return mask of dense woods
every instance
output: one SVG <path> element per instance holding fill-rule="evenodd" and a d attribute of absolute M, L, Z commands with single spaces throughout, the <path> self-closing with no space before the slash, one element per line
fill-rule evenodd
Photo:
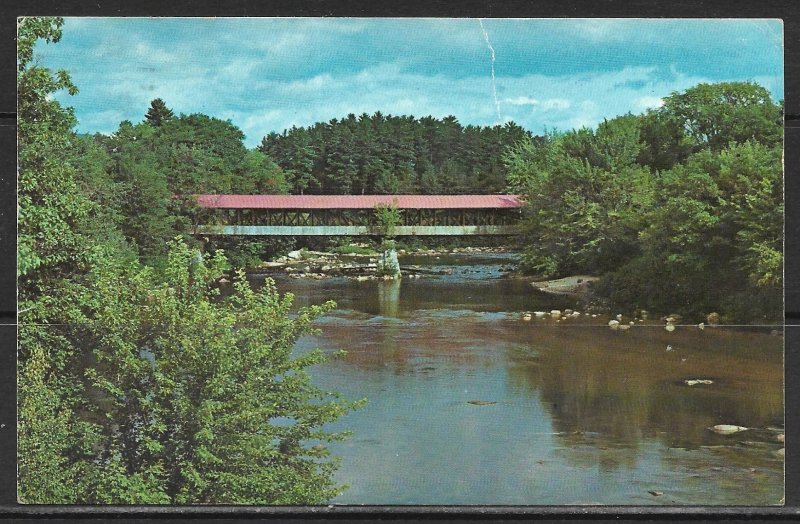
<path fill-rule="evenodd" d="M 531 134 L 513 123 L 491 127 L 463 126 L 452 116 L 443 118 L 382 115 L 378 112 L 372 115 L 363 114 L 357 118 L 353 113 L 342 119 L 300 128 L 294 127 L 280 134 L 272 133 L 264 137 L 258 149 L 273 159 L 283 170 L 291 192 L 301 194 L 468 194 L 503 193 L 506 187 L 506 168 L 501 157 L 505 149 Z"/>
<path fill-rule="evenodd" d="M 510 189 L 527 197 L 525 225 L 527 230 L 525 269 L 544 278 L 585 273 L 603 276 L 593 292 L 595 303 L 627 311 L 638 308 L 687 315 L 700 322 L 709 312 L 719 312 L 727 322 L 779 322 L 782 318 L 783 227 L 782 106 L 773 102 L 765 88 L 751 83 L 703 84 L 665 98 L 663 106 L 640 116 L 624 115 L 601 123 L 596 130 L 583 129 L 523 140 L 506 154 Z"/>
<path fill-rule="evenodd" d="M 783 226 L 782 107 L 754 83 L 705 84 L 665 97 L 663 106 L 640 115 L 627 114 L 605 121 L 596 127 L 536 136 L 512 123 L 495 127 L 463 126 L 455 118 L 355 115 L 266 135 L 257 148 L 247 149 L 242 131 L 229 121 L 201 114 L 176 114 L 161 98 L 142 108 L 141 122 L 123 121 L 112 135 L 76 135 L 74 114 L 51 97 L 56 91 L 78 92 L 67 72 L 43 69 L 32 59 L 35 41 L 58 42 L 61 20 L 25 17 L 18 26 L 19 235 L 18 239 L 19 335 L 19 494 L 26 503 L 321 503 L 339 492 L 331 477 L 335 463 L 318 443 L 342 437 L 319 430 L 355 405 L 311 386 L 306 369 L 326 359 L 318 353 L 292 357 L 292 345 L 331 304 L 301 309 L 298 316 L 287 315 L 292 302 L 269 285 L 254 293 L 240 273 L 232 296 L 221 298 L 215 284 L 224 271 L 277 251 L 280 241 L 233 239 L 209 243 L 205 254 L 190 233 L 198 217 L 191 195 L 201 193 L 391 194 L 396 193 L 519 193 L 525 197 L 522 269 L 543 278 L 585 273 L 602 276 L 591 298 L 595 306 L 677 313 L 700 319 L 713 310 L 733 322 L 778 322 L 782 317 Z"/>

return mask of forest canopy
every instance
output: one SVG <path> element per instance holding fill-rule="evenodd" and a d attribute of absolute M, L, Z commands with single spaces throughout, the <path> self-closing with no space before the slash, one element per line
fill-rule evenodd
<path fill-rule="evenodd" d="M 727 320 L 739 322 L 764 321 L 776 322 L 782 319 L 783 226 L 783 107 L 772 101 L 766 89 L 752 82 L 703 84 L 666 97 L 663 106 L 641 115 L 625 115 L 602 122 L 596 130 L 582 129 L 524 140 L 509 150 L 505 156 L 510 189 L 525 196 L 526 253 L 524 263 L 527 270 L 544 278 L 585 273 L 603 276 L 593 294 L 597 303 L 616 308 L 645 308 L 664 313 L 674 312 L 702 319 L 707 313 L 720 311 Z"/>

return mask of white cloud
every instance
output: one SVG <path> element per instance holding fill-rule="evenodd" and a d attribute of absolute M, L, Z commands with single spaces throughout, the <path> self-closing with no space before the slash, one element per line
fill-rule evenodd
<path fill-rule="evenodd" d="M 95 113 L 81 117 L 80 130 L 109 132 L 123 119 L 141 120 L 152 98 L 162 97 L 176 113 L 204 112 L 212 116 L 229 119 L 246 134 L 248 147 L 257 145 L 263 136 L 273 131 L 280 132 L 293 125 L 304 126 L 354 113 L 411 114 L 418 117 L 429 115 L 440 117 L 453 115 L 464 124 L 494 125 L 497 119 L 488 78 L 483 76 L 453 79 L 442 76 L 428 76 L 403 70 L 392 64 L 382 64 L 353 73 L 324 73 L 307 78 L 282 81 L 277 79 L 230 78 L 226 68 L 188 69 L 187 75 L 175 70 L 165 70 L 153 75 L 132 75 L 131 70 L 121 70 L 105 76 L 89 75 L 79 83 L 83 89 L 77 98 L 85 97 L 94 101 Z M 498 88 L 505 94 L 501 110 L 501 121 L 512 120 L 535 133 L 554 128 L 562 130 L 594 126 L 601 121 L 627 112 L 640 113 L 673 91 L 684 89 L 708 79 L 683 75 L 660 77 L 654 68 L 625 68 L 616 71 L 557 76 L 534 74 L 517 77 L 497 77 Z"/>
<path fill-rule="evenodd" d="M 568 109 L 571 105 L 570 101 L 562 98 L 551 98 L 543 101 L 541 105 L 542 109 L 547 111 L 548 110 L 556 109 L 559 110 Z"/>
<path fill-rule="evenodd" d="M 633 107 L 640 111 L 644 111 L 660 107 L 664 105 L 663 97 L 651 96 L 643 96 L 636 99 L 633 103 Z"/>
<path fill-rule="evenodd" d="M 529 105 L 534 106 L 539 105 L 540 102 L 536 99 L 530 97 L 524 96 L 520 96 L 513 98 L 505 98 L 504 102 L 514 105 Z"/>

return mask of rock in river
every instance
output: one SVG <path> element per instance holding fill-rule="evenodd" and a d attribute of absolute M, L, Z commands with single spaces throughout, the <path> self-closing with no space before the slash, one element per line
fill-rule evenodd
<path fill-rule="evenodd" d="M 684 380 L 684 381 L 687 385 L 692 386 L 700 384 L 708 385 L 713 384 L 713 381 L 708 379 L 686 379 L 688 380 Z"/>
<path fill-rule="evenodd" d="M 719 434 L 725 435 L 734 434 L 739 432 L 748 430 L 750 428 L 734 425 L 725 424 L 721 424 L 708 428 L 712 431 Z"/>
<path fill-rule="evenodd" d="M 481 406 L 492 405 L 497 403 L 493 401 L 477 400 L 470 400 L 466 402 L 473 405 Z"/>

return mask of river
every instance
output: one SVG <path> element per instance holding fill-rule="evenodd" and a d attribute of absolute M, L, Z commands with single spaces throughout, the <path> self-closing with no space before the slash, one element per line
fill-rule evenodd
<path fill-rule="evenodd" d="M 347 355 L 311 370 L 314 382 L 325 389 L 339 391 L 350 399 L 368 398 L 367 405 L 330 425 L 328 429 L 353 431 L 348 441 L 330 444 L 332 454 L 342 458 L 335 480 L 350 487 L 332 502 L 346 504 L 477 504 L 500 505 L 621 504 L 777 505 L 783 497 L 783 460 L 778 435 L 783 434 L 783 336 L 769 328 L 745 328 L 681 326 L 669 333 L 658 320 L 637 323 L 626 331 L 613 331 L 606 325 L 610 316 L 524 320 L 520 312 L 574 307 L 571 300 L 538 292 L 521 280 L 504 277 L 504 272 L 515 260 L 513 255 L 498 253 L 400 258 L 403 264 L 423 264 L 444 273 L 416 279 L 360 282 L 342 277 L 317 280 L 288 278 L 283 273 L 271 274 L 281 292 L 294 292 L 299 307 L 335 299 L 339 307 L 319 321 L 320 335 L 301 338 L 297 352 L 317 347 L 332 351 L 345 348 Z M 718 424 L 733 424 L 753 428 L 733 435 L 719 435 L 707 429 Z M 686 385 L 686 379 L 712 380 L 711 384 Z M 250 278 L 256 285 L 266 275 L 252 274 Z"/>

